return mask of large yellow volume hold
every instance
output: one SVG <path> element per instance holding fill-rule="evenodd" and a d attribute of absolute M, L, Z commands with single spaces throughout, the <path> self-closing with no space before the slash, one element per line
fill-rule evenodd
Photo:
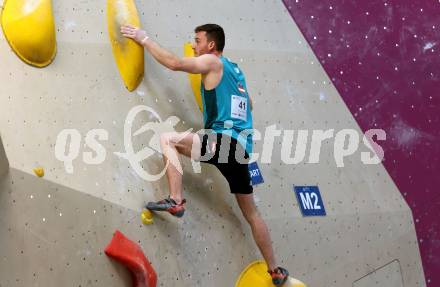
<path fill-rule="evenodd" d="M 203 108 L 201 92 L 201 81 L 202 79 L 201 74 L 188 74 L 189 76 L 190 85 L 191 85 L 195 99 L 199 107 L 200 111 L 204 112 L 203 111 Z M 184 46 L 184 56 L 187 57 L 194 57 L 195 55 L 193 48 L 191 43 L 185 43 Z"/>
<path fill-rule="evenodd" d="M 29 64 L 36 67 L 44 67 L 50 64 L 53 60 L 56 54 L 56 39 L 54 19 L 52 11 L 52 7 L 51 0 L 5 0 L 1 18 L 1 24 L 5 37 L 12 49 L 20 59 Z"/>
<path fill-rule="evenodd" d="M 136 27 L 140 27 L 140 22 L 135 4 L 133 0 L 107 0 L 107 17 L 109 37 L 111 42 L 112 50 L 116 63 L 125 86 L 130 91 L 135 90 L 142 80 L 144 73 L 144 51 L 142 46 L 138 44 L 132 39 L 124 37 L 120 31 L 120 27 L 123 25 L 131 25 Z"/>
<path fill-rule="evenodd" d="M 256 261 L 247 266 L 244 270 L 240 275 L 236 283 L 235 287 L 256 287 L 254 286 L 263 287 L 272 287 L 274 286 L 272 282 L 271 278 L 267 270 L 268 270 L 267 266 L 265 262 L 260 260 L 261 261 Z M 306 285 L 300 281 L 291 277 L 289 277 L 283 287 L 306 287 Z"/>

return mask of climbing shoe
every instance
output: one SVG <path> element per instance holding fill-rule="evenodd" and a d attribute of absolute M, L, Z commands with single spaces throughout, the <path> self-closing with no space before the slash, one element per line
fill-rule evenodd
<path fill-rule="evenodd" d="M 270 275 L 272 279 L 272 283 L 276 286 L 278 287 L 283 286 L 283 285 L 287 280 L 289 276 L 289 272 L 285 269 L 281 267 L 278 267 L 274 270 L 269 270 L 268 272 Z"/>
<path fill-rule="evenodd" d="M 166 211 L 173 215 L 174 216 L 178 217 L 182 217 L 184 215 L 185 209 L 183 205 L 187 202 L 184 198 L 181 203 L 177 204 L 175 200 L 169 197 L 164 199 L 157 202 L 150 202 L 146 205 L 146 209 L 153 211 Z"/>

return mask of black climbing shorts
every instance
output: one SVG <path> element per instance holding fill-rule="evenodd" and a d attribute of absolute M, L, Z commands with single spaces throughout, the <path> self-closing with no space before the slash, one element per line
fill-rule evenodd
<path fill-rule="evenodd" d="M 248 169 L 249 159 L 250 159 L 249 155 L 237 140 L 225 134 L 217 133 L 211 133 L 209 134 L 199 134 L 201 145 L 201 155 L 200 162 L 203 162 L 211 164 L 217 167 L 229 183 L 231 193 L 236 194 L 251 194 L 253 191 L 250 175 Z"/>

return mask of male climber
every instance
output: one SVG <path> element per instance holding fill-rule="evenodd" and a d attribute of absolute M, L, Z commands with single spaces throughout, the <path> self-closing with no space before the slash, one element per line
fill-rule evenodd
<path fill-rule="evenodd" d="M 248 95 L 244 75 L 238 66 L 222 55 L 225 42 L 225 35 L 221 26 L 214 24 L 206 24 L 195 28 L 195 42 L 193 46 L 196 57 L 180 58 L 160 46 L 148 36 L 144 30 L 130 25 L 122 25 L 121 30 L 122 35 L 134 40 L 145 48 L 159 63 L 172 70 L 202 75 L 202 84 L 201 89 L 203 108 L 204 128 L 213 131 L 209 134 L 169 132 L 160 135 L 160 142 L 165 163 L 169 160 L 174 164 L 169 164 L 166 171 L 170 191 L 170 195 L 161 201 L 148 203 L 147 208 L 153 210 L 160 210 L 167 211 L 173 215 L 179 217 L 183 216 L 185 200 L 182 196 L 182 170 L 178 158 L 178 154 L 182 154 L 195 160 L 212 164 L 217 167 L 227 180 L 231 191 L 235 196 L 243 215 L 251 227 L 254 239 L 268 266 L 272 281 L 275 286 L 282 286 L 286 281 L 289 274 L 287 270 L 276 265 L 270 237 L 267 226 L 257 210 L 254 200 L 252 187 L 248 170 L 249 155 L 252 151 L 252 133 L 244 132 L 252 129 L 251 99 Z"/>

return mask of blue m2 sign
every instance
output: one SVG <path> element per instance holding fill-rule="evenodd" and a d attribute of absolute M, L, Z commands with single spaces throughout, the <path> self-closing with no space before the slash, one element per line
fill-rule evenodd
<path fill-rule="evenodd" d="M 325 208 L 322 200 L 318 186 L 294 186 L 294 191 L 301 209 L 303 216 L 325 216 L 326 214 Z"/>

